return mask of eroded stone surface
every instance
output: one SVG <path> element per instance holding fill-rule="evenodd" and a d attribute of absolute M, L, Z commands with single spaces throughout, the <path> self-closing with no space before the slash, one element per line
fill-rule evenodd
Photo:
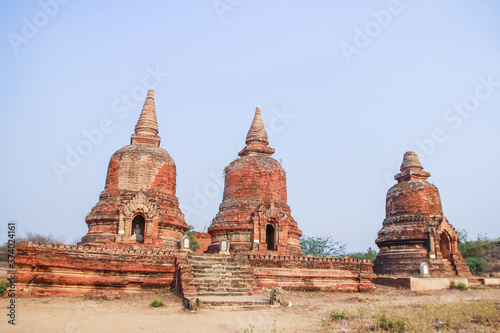
<path fill-rule="evenodd" d="M 231 244 L 231 253 L 264 253 L 271 252 L 282 255 L 289 254 L 300 254 L 299 239 L 302 234 L 291 214 L 291 210 L 287 203 L 286 176 L 285 172 L 279 163 L 269 155 L 274 154 L 274 149 L 268 147 L 267 135 L 262 121 L 260 108 L 258 106 L 246 140 L 246 146 L 239 154 L 240 158 L 229 164 L 225 170 L 225 183 L 223 199 L 218 212 L 207 232 L 212 236 L 212 243 L 207 251 L 216 253 L 220 250 L 220 241 L 227 238 Z"/>
<path fill-rule="evenodd" d="M 470 276 L 470 270 L 458 250 L 458 236 L 456 231 L 449 223 L 443 213 L 438 188 L 426 180 L 431 174 L 424 171 L 417 156 L 414 152 L 407 152 L 404 156 L 400 173 L 394 177 L 399 182 L 388 190 L 386 202 L 386 216 L 376 242 L 380 250 L 374 263 L 374 270 L 376 274 L 405 276 L 403 275 L 419 275 L 421 265 L 423 261 L 429 265 L 429 276 Z"/>
<path fill-rule="evenodd" d="M 109 248 L 90 246 L 83 246 L 29 243 L 23 243 L 16 251 L 16 264 L 17 268 L 16 281 L 16 288 L 21 296 L 70 296 L 93 295 L 114 295 L 140 292 L 154 288 L 164 288 L 173 285 L 176 259 L 186 255 L 185 254 L 157 249 L 150 250 Z"/>
<path fill-rule="evenodd" d="M 152 88 L 150 90 L 134 132 L 131 138 L 131 144 L 120 149 L 113 154 L 110 161 L 106 181 L 105 190 L 101 193 L 99 202 L 92 209 L 86 219 L 89 229 L 87 235 L 83 237 L 81 244 L 88 245 L 115 246 L 160 246 L 168 248 L 177 248 L 177 244 L 187 227 L 176 196 L 176 165 L 166 150 L 159 148 L 160 141 Z"/>

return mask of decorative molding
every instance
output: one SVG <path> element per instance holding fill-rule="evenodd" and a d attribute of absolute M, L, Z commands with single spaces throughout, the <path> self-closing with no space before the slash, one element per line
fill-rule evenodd
<path fill-rule="evenodd" d="M 134 214 L 138 212 L 144 213 L 146 215 L 146 219 L 152 219 L 153 217 L 158 215 L 159 211 L 159 206 L 157 203 L 150 200 L 148 198 L 143 192 L 139 192 L 127 203 L 124 205 L 123 210 L 125 217 L 130 218 Z"/>

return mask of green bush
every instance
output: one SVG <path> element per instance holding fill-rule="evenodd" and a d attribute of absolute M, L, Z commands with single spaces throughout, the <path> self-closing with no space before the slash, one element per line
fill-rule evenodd
<path fill-rule="evenodd" d="M 2 280 L 0 282 L 0 295 L 8 288 L 10 287 L 10 283 L 6 281 Z"/>
<path fill-rule="evenodd" d="M 472 273 L 476 275 L 484 273 L 485 270 L 487 265 L 485 260 L 482 258 L 477 258 L 469 257 L 465 259 Z"/>
<path fill-rule="evenodd" d="M 467 285 L 463 282 L 459 282 L 458 284 L 455 280 L 453 280 L 450 285 L 450 288 L 455 289 L 463 290 L 467 290 L 469 289 Z"/>
<path fill-rule="evenodd" d="M 347 318 L 345 311 L 340 312 L 338 311 L 334 311 L 330 313 L 330 318 L 333 320 L 343 320 Z"/>
<path fill-rule="evenodd" d="M 164 306 L 164 302 L 161 300 L 155 298 L 152 303 L 151 305 L 154 307 L 159 307 Z"/>
<path fill-rule="evenodd" d="M 488 239 L 486 235 L 479 234 L 477 237 L 477 240 L 469 240 L 467 232 L 465 230 L 461 230 L 458 234 L 459 240 L 458 249 L 464 258 L 470 257 L 477 258 L 483 257 L 495 247 L 495 242 Z"/>

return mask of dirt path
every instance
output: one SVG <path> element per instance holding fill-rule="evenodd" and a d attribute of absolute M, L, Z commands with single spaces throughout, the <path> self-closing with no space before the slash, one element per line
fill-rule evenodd
<path fill-rule="evenodd" d="M 0 299 L 1 319 L 0 332 L 159 332 L 243 332 L 253 326 L 255 332 L 319 332 L 324 331 L 321 324 L 332 310 L 340 307 L 344 308 L 357 307 L 363 304 L 372 304 L 378 307 L 401 304 L 412 304 L 427 301 L 431 299 L 439 299 L 445 302 L 456 300 L 491 299 L 500 302 L 500 288 L 476 289 L 467 291 L 449 290 L 434 292 L 417 293 L 380 286 L 376 292 L 368 293 L 289 292 L 288 297 L 293 305 L 289 308 L 283 307 L 241 311 L 233 311 L 214 309 L 201 309 L 196 312 L 184 310 L 178 298 L 171 294 L 144 294 L 109 300 L 98 300 L 84 297 L 36 298 L 22 298 L 16 300 L 16 324 L 15 328 L 8 324 L 6 315 L 9 299 Z M 154 297 L 165 300 L 165 307 L 154 308 L 149 305 Z"/>

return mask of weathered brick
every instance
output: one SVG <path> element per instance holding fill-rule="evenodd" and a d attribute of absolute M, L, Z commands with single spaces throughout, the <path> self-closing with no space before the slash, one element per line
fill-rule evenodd
<path fill-rule="evenodd" d="M 246 146 L 239 154 L 240 158 L 229 164 L 225 170 L 225 184 L 223 198 L 219 211 L 209 227 L 208 232 L 212 237 L 212 244 L 208 247 L 208 252 L 218 252 L 220 248 L 220 241 L 227 238 L 230 242 L 231 253 L 265 253 L 270 252 L 281 255 L 302 253 L 298 245 L 301 234 L 296 222 L 291 215 L 291 210 L 287 203 L 286 176 L 285 172 L 279 163 L 269 155 L 274 154 L 274 149 L 268 147 L 267 135 L 262 121 L 260 108 L 257 108 L 253 122 L 247 135 Z"/>
<path fill-rule="evenodd" d="M 106 181 L 105 190 L 101 193 L 99 202 L 92 209 L 86 219 L 89 229 L 87 235 L 83 237 L 82 244 L 87 244 L 111 246 L 117 243 L 124 243 L 133 246 L 163 246 L 174 248 L 187 228 L 176 197 L 176 165 L 166 150 L 159 147 L 160 142 L 152 89 L 150 90 L 129 145 L 125 146 L 114 153 L 110 160 Z M 134 225 L 133 220 L 138 216 L 142 217 L 144 221 L 135 221 L 142 229 L 144 239 L 140 241 L 135 240 L 133 236 Z"/>
<path fill-rule="evenodd" d="M 430 173 L 424 172 L 417 155 L 413 152 L 407 152 L 404 156 L 400 173 L 394 177 L 399 182 L 388 190 L 386 202 L 386 216 L 376 242 L 380 250 L 374 263 L 374 273 L 384 275 L 417 275 L 420 271 L 420 263 L 427 262 L 430 276 L 471 276 L 470 271 L 458 249 L 458 238 L 456 230 L 449 224 L 442 211 L 441 200 L 437 187 L 427 181 Z"/>

